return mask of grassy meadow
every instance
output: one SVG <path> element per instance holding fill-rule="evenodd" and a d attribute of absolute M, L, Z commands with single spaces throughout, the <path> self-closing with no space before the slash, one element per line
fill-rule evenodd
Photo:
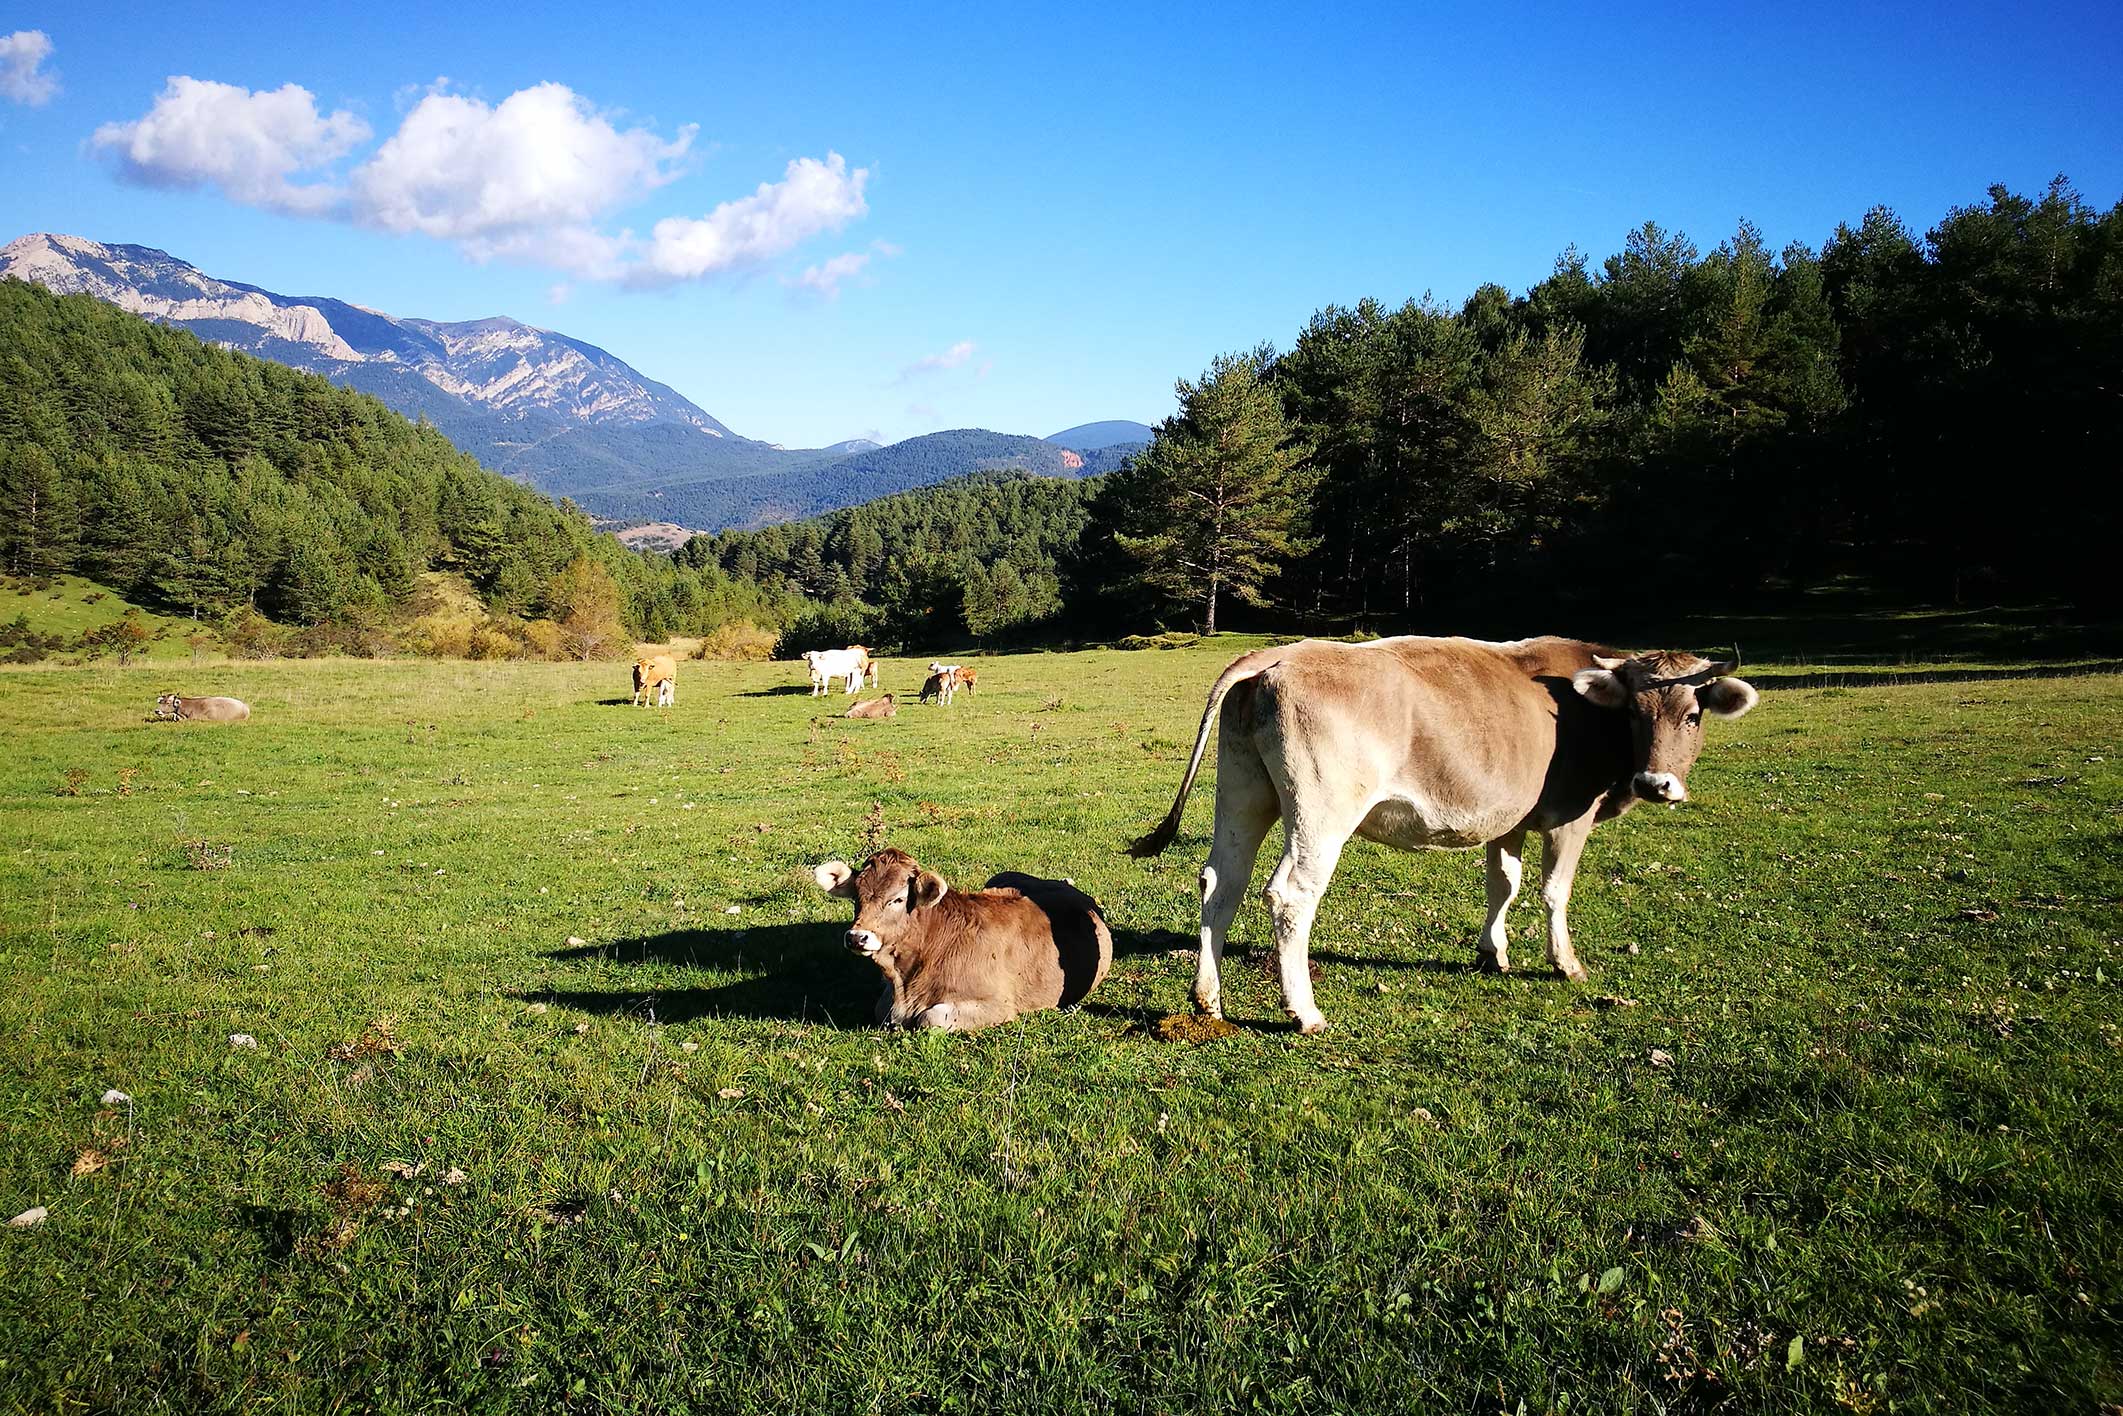
<path fill-rule="evenodd" d="M 859 723 L 806 696 L 800 665 L 684 664 L 673 711 L 630 709 L 624 666 L 323 661 L 32 669 L 0 675 L 0 1219 L 42 1205 L 42 1224 L 0 1230 L 0 1411 L 1634 1411 L 2104 1411 L 2123 1396 L 2123 678 L 2100 675 L 1776 689 L 1743 721 L 1714 724 L 1684 807 L 1640 809 L 1592 835 L 1572 914 L 1590 985 L 1563 984 L 1542 963 L 1537 896 L 1520 897 L 1512 977 L 1469 971 L 1483 901 L 1479 853 L 1408 856 L 1352 842 L 1313 934 L 1328 1033 L 1299 1039 L 1281 1016 L 1257 903 L 1240 914 L 1226 968 L 1234 1037 L 1168 1043 L 1154 1024 L 1186 1004 L 1212 790 L 1198 785 L 1179 845 L 1150 863 L 1120 853 L 1170 802 L 1209 680 L 1244 639 L 1167 652 L 1032 654 L 983 660 L 979 696 Z M 885 1035 L 866 1026 L 877 976 L 838 946 L 850 907 L 815 890 L 811 866 L 889 841 L 968 889 L 1001 868 L 1072 877 L 1102 901 L 1120 944 L 1112 976 L 1087 1003 L 970 1037 Z M 256 715 L 236 728 L 143 723 L 156 691 L 238 694 Z M 883 686 L 912 696 L 918 667 L 891 662 Z"/>

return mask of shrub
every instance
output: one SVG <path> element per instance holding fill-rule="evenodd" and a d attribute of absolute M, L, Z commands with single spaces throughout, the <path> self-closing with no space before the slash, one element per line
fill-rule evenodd
<path fill-rule="evenodd" d="M 278 656 L 285 648 L 286 636 L 283 630 L 253 608 L 242 607 L 229 613 L 223 625 L 223 637 L 231 653 L 239 658 L 262 659 Z"/>
<path fill-rule="evenodd" d="M 772 657 L 776 646 L 776 634 L 747 620 L 734 620 L 719 625 L 704 638 L 693 657 L 704 660 L 709 659 L 747 661 L 763 661 Z"/>

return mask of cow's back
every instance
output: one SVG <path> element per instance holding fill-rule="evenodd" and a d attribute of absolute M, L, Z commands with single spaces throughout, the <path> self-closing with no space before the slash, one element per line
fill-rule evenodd
<path fill-rule="evenodd" d="M 1590 665 L 1595 646 L 1558 638 L 1497 643 L 1455 638 L 1400 637 L 1356 645 L 1313 640 L 1286 647 L 1263 673 L 1235 687 L 1224 707 L 1226 727 L 1246 733 L 1302 793 L 1309 782 L 1412 804 L 1405 810 L 1388 805 L 1363 833 L 1396 844 L 1478 844 L 1543 813 L 1557 761 L 1559 714 L 1576 724 L 1583 701 L 1570 688 L 1571 674 Z"/>
<path fill-rule="evenodd" d="M 1095 900 L 1068 881 L 1038 878 L 1017 872 L 1002 872 L 988 880 L 984 894 L 1014 891 L 1043 914 L 1051 934 L 1054 960 L 1059 974 L 1058 1003 L 1067 1007 L 1080 1001 L 1101 983 L 1112 963 L 1113 944 L 1110 931 Z M 1045 1001 L 1034 1006 L 1053 1006 Z"/>

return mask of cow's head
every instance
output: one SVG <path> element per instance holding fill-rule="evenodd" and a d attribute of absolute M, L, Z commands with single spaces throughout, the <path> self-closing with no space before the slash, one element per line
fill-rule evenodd
<path fill-rule="evenodd" d="M 949 886 L 940 875 L 922 868 L 912 857 L 899 850 L 889 847 L 874 854 L 858 873 L 837 859 L 818 866 L 813 876 L 824 891 L 855 901 L 857 915 L 844 940 L 851 951 L 871 958 L 896 945 L 915 926 L 921 913 L 932 908 L 947 895 Z"/>
<path fill-rule="evenodd" d="M 157 713 L 173 717 L 178 715 L 180 710 L 180 695 L 173 693 L 166 693 L 158 696 L 156 703 Z"/>
<path fill-rule="evenodd" d="M 1702 748 L 1702 720 L 1706 714 L 1729 718 L 1743 715 L 1758 702 L 1757 690 L 1732 674 L 1738 661 L 1710 662 L 1685 653 L 1652 652 L 1625 658 L 1594 656 L 1595 667 L 1578 672 L 1572 682 L 1577 692 L 1595 705 L 1628 713 L 1633 739 L 1633 772 L 1630 785 L 1636 797 L 1649 801 L 1676 802 L 1687 800 L 1686 777 Z"/>

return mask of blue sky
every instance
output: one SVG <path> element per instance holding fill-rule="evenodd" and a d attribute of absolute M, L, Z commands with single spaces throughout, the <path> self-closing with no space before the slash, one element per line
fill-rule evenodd
<path fill-rule="evenodd" d="M 40 30 L 51 44 L 33 71 L 0 68 L 0 240 L 38 229 L 158 246 L 222 277 L 445 320 L 504 313 L 600 344 L 746 434 L 796 446 L 973 425 L 1042 435 L 1084 420 L 1165 416 L 1174 384 L 1222 351 L 1290 338 L 1321 304 L 1433 294 L 1454 303 L 1485 279 L 1523 290 L 1573 241 L 1598 260 L 1648 217 L 1712 247 L 1745 216 L 1774 243 L 1820 241 L 1880 203 L 1920 230 L 1997 181 L 2032 192 L 2061 170 L 2104 209 L 2123 196 L 2123 6 L 2063 4 L 2020 16 L 1972 6 L 1610 7 L 1609 11 L 1467 3 L 1381 7 L 1009 7 L 427 6 L 66 6 L 10 5 L 0 32 Z"/>

